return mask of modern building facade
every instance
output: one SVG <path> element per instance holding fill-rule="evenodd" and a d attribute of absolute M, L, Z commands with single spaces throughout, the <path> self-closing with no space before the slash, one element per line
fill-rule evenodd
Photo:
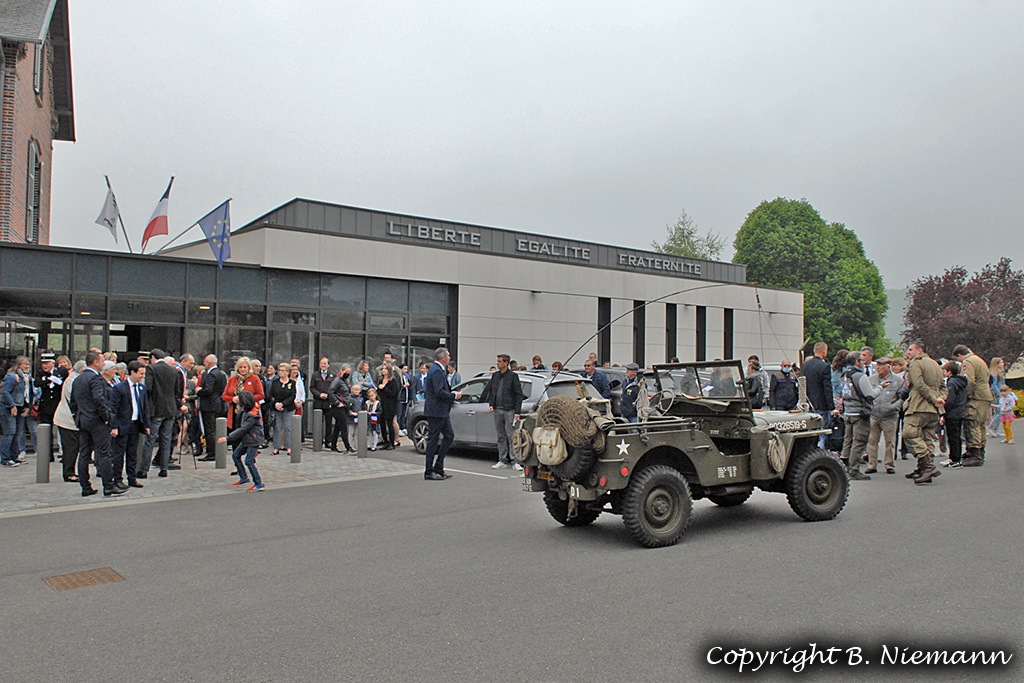
<path fill-rule="evenodd" d="M 227 369 L 241 354 L 276 363 L 298 356 L 307 370 L 323 355 L 336 363 L 367 358 L 378 362 L 386 349 L 413 365 L 441 345 L 450 347 L 465 377 L 490 367 L 498 353 L 508 353 L 525 366 L 535 354 L 577 368 L 592 350 L 603 361 L 622 364 L 739 357 L 757 353 L 766 362 L 792 356 L 803 343 L 803 295 L 798 291 L 758 288 L 745 283 L 745 267 L 519 232 L 295 199 L 232 233 L 232 259 L 218 270 L 206 240 L 175 249 L 166 256 L 142 256 L 46 247 L 0 245 L 0 357 L 7 358 L 48 348 L 80 357 L 92 345 L 131 358 L 138 350 L 159 347 L 174 353 L 217 354 Z"/>
<path fill-rule="evenodd" d="M 67 0 L 0 0 L 0 129 L 0 242 L 49 244 L 52 144 L 54 140 L 75 141 Z"/>

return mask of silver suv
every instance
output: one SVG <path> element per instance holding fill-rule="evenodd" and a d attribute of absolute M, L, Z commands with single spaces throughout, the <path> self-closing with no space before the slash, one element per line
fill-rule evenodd
<path fill-rule="evenodd" d="M 479 400 L 490 379 L 490 374 L 473 378 L 452 388 L 463 395 L 455 401 L 450 414 L 455 435 L 454 446 L 458 447 L 497 450 L 497 439 L 492 415 L 487 404 Z M 601 402 L 601 396 L 593 387 L 590 380 L 571 373 L 563 372 L 552 380 L 546 391 L 544 385 L 551 377 L 551 373 L 523 371 L 517 373 L 525 396 L 522 411 L 526 413 L 552 396 L 570 396 L 576 398 L 588 398 Z M 417 401 L 407 413 L 407 431 L 417 451 L 425 454 L 428 429 L 427 420 L 423 415 L 424 401 Z"/>

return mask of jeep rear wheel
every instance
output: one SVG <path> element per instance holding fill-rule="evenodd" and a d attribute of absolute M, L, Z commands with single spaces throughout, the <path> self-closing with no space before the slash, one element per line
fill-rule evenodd
<path fill-rule="evenodd" d="M 709 500 L 719 506 L 726 507 L 731 507 L 740 505 L 746 502 L 751 496 L 753 492 L 753 488 L 748 490 L 736 493 L 721 495 L 707 495 Z"/>
<path fill-rule="evenodd" d="M 692 500 L 688 484 L 679 471 L 666 465 L 656 465 L 634 472 L 625 490 L 622 501 L 622 512 L 624 523 L 639 543 L 648 547 L 661 547 L 675 544 L 681 538 L 689 523 L 692 510 Z"/>
<path fill-rule="evenodd" d="M 602 511 L 598 509 L 585 508 L 582 503 L 578 504 L 575 517 L 569 518 L 568 514 L 570 501 L 561 499 L 556 491 L 549 490 L 544 492 L 544 502 L 550 515 L 561 524 L 567 527 L 579 527 L 586 526 L 594 522 L 600 515 Z"/>
<path fill-rule="evenodd" d="M 789 463 L 785 477 L 785 488 L 790 506 L 801 518 L 810 521 L 822 521 L 834 518 L 844 507 L 849 495 L 849 480 L 844 467 L 837 459 L 821 449 L 815 448 L 796 454 Z"/>

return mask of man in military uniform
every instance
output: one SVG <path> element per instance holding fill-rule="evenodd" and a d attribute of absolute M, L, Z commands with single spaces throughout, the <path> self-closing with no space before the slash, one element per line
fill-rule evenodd
<path fill-rule="evenodd" d="M 53 425 L 54 415 L 61 399 L 62 386 L 64 377 L 59 376 L 55 371 L 55 355 L 52 351 L 44 350 L 40 356 L 41 368 L 34 381 L 34 386 L 41 390 L 41 395 L 38 404 L 39 424 Z M 52 437 L 56 436 L 56 428 L 52 428 Z"/>
<path fill-rule="evenodd" d="M 961 464 L 965 467 L 983 466 L 986 441 L 985 425 L 993 395 L 989 383 L 989 370 L 987 364 L 965 345 L 961 344 L 953 348 L 953 356 L 961 365 L 961 374 L 967 381 L 967 404 L 963 424 L 966 446 L 966 454 Z"/>
<path fill-rule="evenodd" d="M 626 378 L 620 400 L 620 411 L 621 417 L 632 423 L 638 422 L 638 413 L 636 405 L 637 400 L 641 387 L 637 379 L 637 374 L 639 370 L 639 365 L 635 363 L 630 363 L 626 365 Z"/>
<path fill-rule="evenodd" d="M 918 461 L 917 470 L 907 477 L 913 479 L 915 484 L 929 483 L 942 473 L 934 466 L 934 452 L 938 434 L 940 414 L 945 402 L 946 391 L 943 382 L 943 376 L 939 365 L 927 355 L 924 342 L 916 341 L 909 346 L 907 355 L 910 364 L 909 381 L 910 388 L 905 411 L 903 438 L 910 451 Z"/>

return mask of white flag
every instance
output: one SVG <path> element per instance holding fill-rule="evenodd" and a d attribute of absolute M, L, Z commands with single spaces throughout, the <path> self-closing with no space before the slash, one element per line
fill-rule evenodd
<path fill-rule="evenodd" d="M 101 213 L 94 223 L 108 228 L 111 232 L 117 244 L 117 223 L 119 215 L 119 210 L 112 189 L 108 188 L 108 193 Z"/>

